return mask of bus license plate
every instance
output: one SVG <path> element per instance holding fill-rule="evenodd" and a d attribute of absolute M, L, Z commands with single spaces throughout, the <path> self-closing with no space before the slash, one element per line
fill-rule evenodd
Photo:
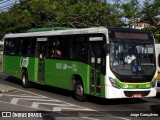
<path fill-rule="evenodd" d="M 131 97 L 136 98 L 142 98 L 142 94 L 133 94 L 133 96 Z"/>

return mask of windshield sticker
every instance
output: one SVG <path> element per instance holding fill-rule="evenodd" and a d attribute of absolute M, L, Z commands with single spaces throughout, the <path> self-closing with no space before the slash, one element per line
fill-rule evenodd
<path fill-rule="evenodd" d="M 23 67 L 28 67 L 29 61 L 29 57 L 21 57 L 20 64 L 21 69 Z"/>
<path fill-rule="evenodd" d="M 113 64 L 114 67 L 118 66 L 118 62 L 116 60 Z"/>
<path fill-rule="evenodd" d="M 132 66 L 132 73 L 134 73 L 138 72 L 138 67 L 136 66 Z"/>

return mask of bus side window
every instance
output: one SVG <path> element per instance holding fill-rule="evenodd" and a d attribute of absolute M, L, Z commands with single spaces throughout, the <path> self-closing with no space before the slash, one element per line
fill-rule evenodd
<path fill-rule="evenodd" d="M 9 53 L 10 55 L 10 47 L 11 49 L 10 44 L 10 40 L 6 39 L 4 44 L 5 44 L 4 50 L 4 54 L 8 55 Z"/>
<path fill-rule="evenodd" d="M 55 52 L 54 48 L 53 50 L 52 48 L 50 52 L 50 57 L 53 58 L 54 58 Z"/>
<path fill-rule="evenodd" d="M 33 37 L 31 40 L 32 40 L 31 43 L 31 54 L 30 52 L 31 56 L 35 56 L 36 43 L 36 39 L 35 41 Z"/>
<path fill-rule="evenodd" d="M 25 55 L 23 56 L 30 55 L 31 55 L 31 40 L 29 39 L 24 39 L 22 40 L 21 38 L 20 43 L 20 55 Z"/>
<path fill-rule="evenodd" d="M 62 52 L 60 51 L 62 51 L 63 43 L 62 42 L 64 41 L 57 40 L 56 42 L 56 46 L 55 53 L 56 57 L 61 57 L 62 56 Z"/>
<path fill-rule="evenodd" d="M 4 54 L 12 55 L 16 55 L 17 53 L 18 50 L 19 52 L 19 45 L 18 47 L 19 44 L 17 40 L 14 40 L 13 38 L 11 39 L 6 39 L 5 42 L 5 47 L 4 52 L 5 50 Z"/>
<path fill-rule="evenodd" d="M 87 51 L 88 53 L 87 48 L 87 42 L 85 38 L 86 37 L 80 36 L 76 37 L 75 37 L 73 41 L 73 46 L 72 51 L 73 59 L 78 59 L 79 60 L 86 61 L 87 57 Z"/>
<path fill-rule="evenodd" d="M 55 38 L 53 37 L 48 37 L 47 52 L 48 50 L 47 55 L 47 57 L 53 59 L 55 56 L 55 45 L 56 47 Z"/>
<path fill-rule="evenodd" d="M 57 37 L 56 43 L 56 47 L 55 51 L 56 57 L 58 57 L 70 59 L 71 57 L 71 50 L 70 45 L 71 41 L 71 37 L 67 36 L 62 36 L 64 37 Z"/>

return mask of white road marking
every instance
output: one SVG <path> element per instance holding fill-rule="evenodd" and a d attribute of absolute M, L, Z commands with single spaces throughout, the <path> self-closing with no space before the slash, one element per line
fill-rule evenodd
<path fill-rule="evenodd" d="M 33 108 L 38 108 L 40 104 L 41 105 L 45 105 L 54 106 L 52 110 L 53 111 L 61 111 L 63 109 L 67 109 L 75 111 L 75 110 L 79 111 L 77 110 L 81 111 L 79 110 L 83 111 L 81 110 L 86 111 L 93 111 L 93 110 L 86 108 L 84 109 L 82 106 L 81 108 L 76 106 L 77 105 L 67 104 L 62 104 L 48 103 L 44 103 L 36 102 L 32 102 L 34 103 L 30 106 Z"/>
<path fill-rule="evenodd" d="M 47 103 L 37 102 L 33 102 L 31 106 L 33 108 L 38 108 L 40 104 L 43 105 L 58 106 L 61 106 L 59 107 L 64 106 L 72 106 L 74 105 L 61 104 L 51 103 Z"/>
<path fill-rule="evenodd" d="M 71 110 L 71 111 L 90 111 L 89 109 L 83 109 L 83 108 L 76 108 L 74 106 L 71 106 L 71 107 L 62 106 L 62 107 L 60 107 L 58 106 L 58 107 L 53 107 L 53 111 L 62 111 L 62 109 L 64 110 L 64 109 Z M 73 107 L 73 108 L 72 108 Z"/>
<path fill-rule="evenodd" d="M 84 119 L 95 120 L 100 120 L 98 119 L 86 117 L 80 117 Z"/>
<path fill-rule="evenodd" d="M 4 94 L 0 94 L 0 97 L 4 96 L 2 95 Z"/>
<path fill-rule="evenodd" d="M 40 101 L 44 102 L 42 101 L 47 102 L 45 101 L 52 102 L 61 102 L 55 99 L 36 99 L 26 98 L 13 98 L 11 101 L 11 102 L 16 100 L 13 99 L 16 99 L 17 101 L 21 100 L 25 100 L 28 101 L 26 100 L 31 101 Z"/>
<path fill-rule="evenodd" d="M 69 104 L 73 106 L 79 107 L 80 109 L 77 108 L 77 110 L 81 110 L 81 109 L 85 110 L 94 111 L 96 112 L 96 110 L 91 109 L 84 107 L 83 107 L 76 105 L 72 104 L 59 100 L 51 98 L 38 94 L 31 92 L 30 92 L 23 90 L 12 87 L 9 88 L 15 88 L 13 89 L 17 90 L 27 93 L 37 96 L 41 98 L 41 97 L 44 98 L 55 100 L 62 103 L 67 104 Z M 38 108 L 35 104 L 35 107 L 33 104 L 31 105 L 31 106 L 29 106 L 21 105 L 17 104 L 17 102 L 20 100 L 18 99 L 12 99 L 10 103 L 13 104 L 19 105 L 19 106 L 30 107 L 31 109 L 31 107 L 33 105 L 33 107 L 34 109 L 38 109 L 47 111 L 51 111 L 46 109 L 40 108 Z M 110 115 L 115 118 L 117 118 L 125 120 L 131 120 L 123 117 L 121 117 L 115 116 L 111 114 L 105 113 L 102 114 Z M 9 96 L 7 93 L 7 95 L 3 94 L 3 96 Z M 55 110 L 57 109 L 58 110 L 58 108 L 53 109 L 55 108 L 52 109 Z M 7 103 L 9 102 L 5 102 L 3 103 Z M 61 109 L 62 108 L 59 109 L 60 111 Z M 88 119 L 87 116 L 86 119 Z M 25 97 L 24 100 L 26 99 Z M 52 103 L 47 103 L 50 104 Z"/>
<path fill-rule="evenodd" d="M 17 104 L 19 100 L 20 99 L 14 98 L 13 98 L 10 103 L 13 104 Z"/>
<path fill-rule="evenodd" d="M 132 120 L 127 118 L 122 117 L 115 117 L 117 118 L 125 120 Z"/>
<path fill-rule="evenodd" d="M 24 97 L 29 98 L 45 98 L 49 99 L 47 97 L 41 96 L 31 96 L 21 95 L 17 95 L 5 94 L 1 94 L 5 96 L 15 97 L 19 97 L 24 98 L 22 97 L 26 98 Z"/>

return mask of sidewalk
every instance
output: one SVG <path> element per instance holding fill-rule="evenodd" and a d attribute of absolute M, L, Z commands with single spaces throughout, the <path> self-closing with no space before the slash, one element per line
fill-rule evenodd
<path fill-rule="evenodd" d="M 14 89 L 14 88 L 4 85 L 0 84 L 0 93 L 5 93 L 11 91 L 15 90 Z"/>

